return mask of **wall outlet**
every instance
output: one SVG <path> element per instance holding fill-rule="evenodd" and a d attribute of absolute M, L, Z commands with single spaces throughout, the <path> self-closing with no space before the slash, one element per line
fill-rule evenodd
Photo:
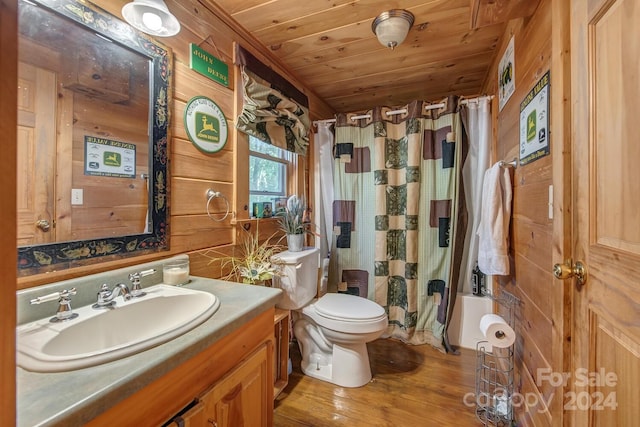
<path fill-rule="evenodd" d="M 83 205 L 83 189 L 72 189 L 71 192 L 71 204 L 74 205 Z"/>

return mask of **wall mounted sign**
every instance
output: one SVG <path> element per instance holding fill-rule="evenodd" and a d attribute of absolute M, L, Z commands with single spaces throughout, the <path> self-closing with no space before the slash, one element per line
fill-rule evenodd
<path fill-rule="evenodd" d="M 228 65 L 215 57 L 198 46 L 190 42 L 190 68 L 207 77 L 227 87 L 229 86 Z"/>
<path fill-rule="evenodd" d="M 85 160 L 85 175 L 131 178 L 135 178 L 136 174 L 136 145 L 108 139 L 91 136 L 84 136 Z"/>
<path fill-rule="evenodd" d="M 184 115 L 184 124 L 188 137 L 197 148 L 206 153 L 214 153 L 220 151 L 224 146 L 227 140 L 228 134 L 228 127 L 226 119 L 220 108 L 210 99 L 203 96 L 197 96 L 188 101 Z"/>
<path fill-rule="evenodd" d="M 548 129 L 549 103 L 549 91 L 550 73 L 548 70 L 545 75 L 538 81 L 534 87 L 520 104 L 520 165 L 525 165 L 549 154 L 549 133 Z"/>
<path fill-rule="evenodd" d="M 515 65 L 514 42 L 514 38 L 513 35 L 499 63 L 498 70 L 498 86 L 499 108 L 500 112 L 515 90 Z"/>

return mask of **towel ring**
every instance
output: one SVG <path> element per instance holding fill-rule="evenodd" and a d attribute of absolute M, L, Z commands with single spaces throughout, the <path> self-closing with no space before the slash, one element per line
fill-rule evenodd
<path fill-rule="evenodd" d="M 221 193 L 217 192 L 210 188 L 206 193 L 207 200 L 206 207 L 206 212 L 209 218 L 214 221 L 220 222 L 226 219 L 229 214 L 230 210 L 230 206 L 227 198 Z M 225 201 L 226 205 L 226 211 L 224 215 L 220 218 L 216 218 L 212 216 L 209 209 L 210 203 L 214 198 L 221 198 Z"/>

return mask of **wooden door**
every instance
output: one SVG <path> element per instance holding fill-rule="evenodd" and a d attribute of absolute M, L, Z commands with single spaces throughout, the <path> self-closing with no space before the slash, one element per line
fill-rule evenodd
<path fill-rule="evenodd" d="M 572 113 L 575 247 L 573 260 L 583 260 L 588 272 L 587 282 L 581 287 L 574 279 L 572 302 L 573 308 L 571 367 L 568 378 L 570 389 L 564 397 L 565 414 L 575 426 L 631 426 L 640 423 L 640 229 L 640 133 L 638 129 L 640 112 L 640 3 L 636 0 L 572 0 L 571 25 Z"/>
<path fill-rule="evenodd" d="M 41 244 L 55 241 L 55 180 L 56 146 L 56 76 L 53 72 L 20 62 L 19 67 L 18 92 L 18 120 L 17 143 L 18 147 L 17 166 L 17 178 L 18 246 Z"/>

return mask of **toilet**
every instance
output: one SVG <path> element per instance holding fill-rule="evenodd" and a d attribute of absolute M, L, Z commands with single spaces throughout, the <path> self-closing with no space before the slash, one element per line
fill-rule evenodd
<path fill-rule="evenodd" d="M 275 255 L 283 265 L 283 274 L 274 278 L 274 287 L 280 287 L 284 292 L 277 307 L 293 311 L 294 325 L 293 329 L 302 355 L 301 369 L 305 375 L 345 387 L 359 387 L 368 383 L 372 377 L 366 343 L 377 339 L 387 327 L 388 321 L 385 311 L 380 305 L 365 298 L 348 294 L 330 293 L 316 299 L 319 262 L 319 250 L 313 247 L 299 252 L 283 252 Z"/>

